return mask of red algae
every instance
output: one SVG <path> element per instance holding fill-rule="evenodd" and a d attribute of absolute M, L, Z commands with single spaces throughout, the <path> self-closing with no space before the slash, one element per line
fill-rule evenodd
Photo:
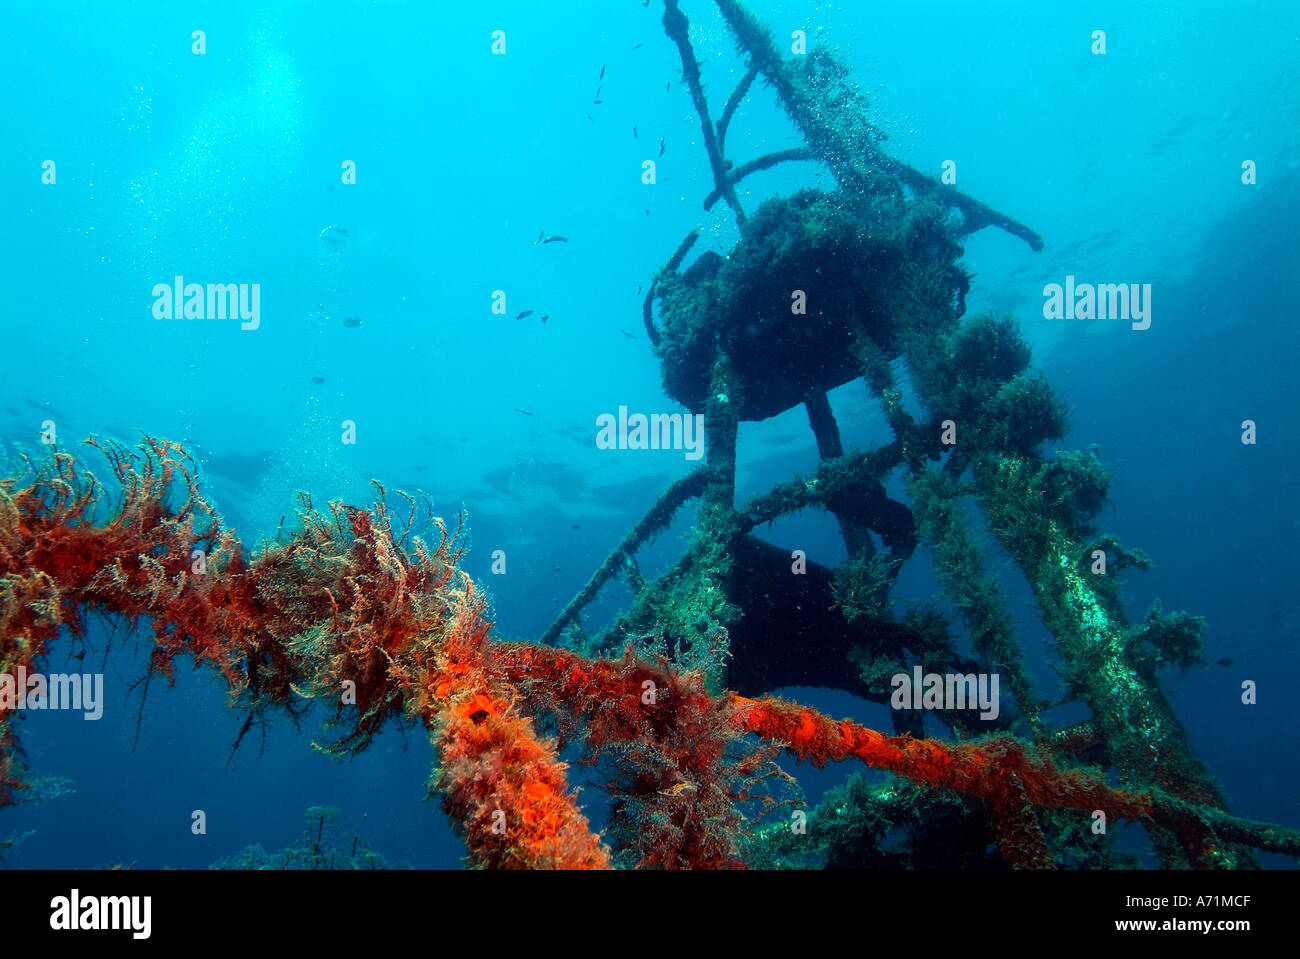
<path fill-rule="evenodd" d="M 617 863 L 649 868 L 743 868 L 742 841 L 761 817 L 788 804 L 781 793 L 789 778 L 773 761 L 781 748 L 815 764 L 857 760 L 930 789 L 954 790 L 984 803 L 1005 860 L 1015 868 L 1051 868 L 1037 811 L 1060 808 L 1168 827 L 1197 862 L 1209 862 L 1226 842 L 1298 854 L 1300 832 L 1238 818 L 1163 792 L 1116 789 L 1088 768 L 1058 766 L 1050 748 L 1004 735 L 958 742 L 889 735 L 779 699 L 709 693 L 703 676 L 627 650 L 621 659 L 589 659 L 555 647 L 493 641 L 485 599 L 460 568 L 459 536 L 431 517 L 436 544 L 411 535 L 416 506 L 400 535 L 394 532 L 385 489 L 368 509 L 331 502 L 321 511 L 303 496 L 297 531 L 248 555 L 202 493 L 193 461 L 181 445 L 146 437 L 136 449 L 91 441 L 112 471 L 111 487 L 66 451 L 0 482 L 0 672 L 35 669 L 63 630 L 85 641 L 87 611 L 96 610 L 150 627 L 150 673 L 170 678 L 181 655 L 224 676 L 234 705 L 256 712 L 313 699 L 330 709 L 331 740 L 316 747 L 335 756 L 360 751 L 390 722 L 426 725 L 438 760 L 429 783 L 466 843 L 468 865 L 489 868 L 605 868 Z M 538 733 L 537 721 L 552 722 L 607 782 L 614 852 L 592 831 L 557 757 L 557 743 Z M 29 789 L 10 715 L 0 713 L 0 807 L 15 802 Z"/>

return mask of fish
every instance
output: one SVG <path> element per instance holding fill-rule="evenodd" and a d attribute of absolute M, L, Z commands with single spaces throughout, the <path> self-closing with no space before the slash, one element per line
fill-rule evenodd
<path fill-rule="evenodd" d="M 606 71 L 606 65 L 602 65 L 598 79 L 602 81 Z"/>
<path fill-rule="evenodd" d="M 534 417 L 534 414 L 526 410 L 519 408 L 512 408 L 517 412 L 530 417 Z"/>
<path fill-rule="evenodd" d="M 1217 664 L 1225 667 L 1229 667 L 1233 665 L 1235 661 L 1231 658 L 1225 657 L 1217 660 Z"/>
<path fill-rule="evenodd" d="M 697 789 L 693 784 L 685 780 L 681 780 L 670 786 L 657 791 L 658 795 L 668 798 L 674 798 L 679 796 L 684 793 L 692 793 Z"/>
<path fill-rule="evenodd" d="M 255 479 L 260 475 L 272 454 L 269 450 L 254 454 L 209 455 L 204 457 L 203 466 L 209 474 L 221 477 L 224 481 L 251 488 Z"/>
<path fill-rule="evenodd" d="M 320 234 L 320 238 L 328 243 L 336 246 L 342 243 L 347 237 L 347 229 L 331 225 L 323 229 Z"/>
<path fill-rule="evenodd" d="M 356 316 L 348 316 L 343 319 L 343 326 L 347 328 L 358 328 L 362 322 L 361 318 Z"/>
<path fill-rule="evenodd" d="M 572 529 L 573 530 L 580 530 L 580 524 L 573 524 Z"/>
<path fill-rule="evenodd" d="M 663 157 L 665 150 L 665 138 L 661 137 L 660 145 L 659 156 Z"/>
<path fill-rule="evenodd" d="M 313 376 L 311 379 L 311 383 L 314 385 L 320 385 L 324 384 L 325 380 L 322 376 Z"/>
<path fill-rule="evenodd" d="M 565 243 L 569 242 L 568 238 L 560 235 L 547 236 L 543 241 L 543 245 L 555 242 L 561 242 Z"/>
<path fill-rule="evenodd" d="M 666 87 L 666 92 L 670 91 L 671 87 L 671 80 L 667 82 Z"/>
<path fill-rule="evenodd" d="M 634 335 L 629 333 L 620 327 L 619 332 L 626 337 L 632 339 L 638 338 Z"/>
<path fill-rule="evenodd" d="M 598 105 L 602 104 L 603 101 L 599 99 L 594 99 L 592 104 Z"/>
<path fill-rule="evenodd" d="M 545 235 L 544 230 L 539 232 L 538 238 L 534 241 L 534 245 L 538 245 L 542 242 Z"/>
<path fill-rule="evenodd" d="M 543 324 L 547 322 L 549 318 L 549 314 L 543 313 L 540 319 Z"/>
<path fill-rule="evenodd" d="M 48 403 L 39 403 L 35 402 L 30 399 L 24 399 L 26 405 L 42 413 L 48 414 L 59 420 L 67 420 L 68 418 L 65 414 L 58 410 Z"/>
<path fill-rule="evenodd" d="M 640 296 L 642 291 L 642 285 L 638 283 L 637 292 L 636 296 Z"/>
<path fill-rule="evenodd" d="M 595 122 L 594 117 L 592 117 L 589 113 L 586 118 L 590 120 L 590 121 Z"/>
<path fill-rule="evenodd" d="M 530 315 L 534 312 L 532 309 L 521 311 L 516 317 L 516 320 L 520 320 Z"/>
<path fill-rule="evenodd" d="M 640 48 L 644 45 L 643 42 L 638 42 L 638 43 L 634 45 L 632 49 L 635 50 Z"/>
<path fill-rule="evenodd" d="M 638 129 L 634 124 L 633 128 L 634 138 L 639 138 Z"/>

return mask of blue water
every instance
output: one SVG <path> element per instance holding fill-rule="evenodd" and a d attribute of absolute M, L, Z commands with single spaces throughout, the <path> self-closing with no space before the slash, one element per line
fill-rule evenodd
<path fill-rule="evenodd" d="M 695 251 L 727 252 L 739 235 L 726 207 L 700 208 L 713 182 L 675 49 L 660 29 L 661 5 L 568 0 L 558 4 L 377 3 L 351 10 L 339 5 L 200 4 L 183 13 L 148 4 L 8 4 L 0 28 L 0 77 L 9 93 L 0 123 L 0 269 L 5 295 L 0 352 L 0 440 L 30 448 L 50 420 L 67 446 L 94 432 L 133 440 L 138 430 L 186 441 L 202 459 L 212 495 L 246 543 L 272 534 L 302 488 L 323 499 L 370 500 L 369 480 L 430 493 L 443 516 L 466 510 L 472 545 L 465 568 L 489 590 L 501 635 L 535 638 L 665 487 L 693 466 L 680 453 L 616 454 L 594 448 L 594 416 L 619 409 L 673 411 L 640 321 L 639 291 L 692 227 L 705 231 Z M 1128 575 L 1129 615 L 1139 621 L 1153 600 L 1207 617 L 1209 659 L 1232 658 L 1169 682 L 1178 714 L 1239 815 L 1300 825 L 1297 555 L 1296 222 L 1300 222 L 1299 7 L 1290 3 L 889 4 L 750 3 L 783 43 L 795 28 L 828 40 L 849 60 L 892 154 L 927 172 L 955 161 L 959 188 L 1035 228 L 1047 242 L 1041 253 L 992 228 L 968 237 L 969 309 L 1015 312 L 1043 370 L 1073 406 L 1069 449 L 1096 444 L 1118 473 L 1104 527 L 1152 556 L 1155 569 Z M 392 861 L 455 866 L 463 852 L 435 804 L 422 803 L 430 751 L 421 733 L 388 733 L 350 764 L 319 757 L 286 717 L 227 761 L 240 724 L 213 676 L 181 667 L 174 689 L 153 682 L 136 742 L 142 656 L 123 638 L 108 666 L 105 718 L 34 712 L 18 724 L 33 772 L 73 779 L 75 793 L 0 813 L 0 835 L 36 830 L 10 857 L 19 866 L 204 866 L 253 842 L 275 850 L 296 839 L 308 805 L 340 807 L 340 832 L 357 833 Z M 1042 287 L 1065 278 L 1153 284 L 1152 328 L 1140 333 L 1119 322 L 1043 320 Z M 817 462 L 805 415 L 798 410 L 740 430 L 740 500 Z M 189 281 L 260 283 L 260 328 L 245 332 L 235 320 L 155 320 L 152 289 L 179 274 Z M 708 2 L 685 4 L 715 115 L 745 68 Z M 737 116 L 726 146 L 736 162 L 797 144 L 796 132 L 760 84 Z M 847 448 L 883 441 L 877 408 L 858 382 L 831 394 Z M 831 564 L 845 555 L 836 527 L 808 513 L 763 535 Z M 829 173 L 796 163 L 748 178 L 738 190 L 746 208 L 805 186 L 833 187 Z M 1049 690 L 1047 638 L 1017 571 L 1002 564 L 1031 666 Z M 843 695 L 802 689 L 798 698 L 884 728 L 886 711 Z M 672 561 L 690 527 L 686 516 L 647 553 L 646 569 Z M 935 591 L 922 552 L 904 584 L 922 599 Z M 848 770 L 799 771 L 811 800 Z M 207 811 L 207 835 L 190 833 L 192 810 Z M 1258 683 L 1258 704 L 1240 704 L 1241 682 Z M 1241 444 L 1242 420 L 1258 423 L 1258 444 Z M 508 574 L 490 574 L 494 549 L 506 550 Z M 339 443 L 342 421 L 357 423 L 356 445 Z M 657 161 L 658 184 L 640 182 L 645 159 Z M 1089 52 L 1095 29 L 1106 30 L 1107 54 Z M 1255 161 L 1258 183 L 1241 183 L 1242 161 Z M 490 52 L 495 29 L 506 31 L 506 55 Z M 490 311 L 494 290 L 506 291 L 505 315 Z M 56 184 L 41 183 L 45 160 L 55 161 Z M 344 161 L 355 162 L 356 184 L 341 182 Z M 190 52 L 201 28 L 207 53 Z"/>

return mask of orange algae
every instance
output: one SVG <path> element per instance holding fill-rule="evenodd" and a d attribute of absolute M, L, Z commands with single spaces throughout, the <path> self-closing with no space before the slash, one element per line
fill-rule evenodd
<path fill-rule="evenodd" d="M 459 813 L 487 800 L 506 805 L 508 849 L 475 833 L 478 814 L 459 816 L 473 863 L 482 865 L 601 866 L 604 852 L 564 785 L 562 766 L 525 719 L 508 714 L 507 700 L 476 667 L 488 627 L 472 584 L 456 570 L 457 547 L 438 520 L 441 540 L 432 550 L 417 539 L 404 549 L 395 538 L 383 497 L 367 511 L 334 503 L 321 512 L 304 499 L 298 533 L 248 559 L 199 490 L 194 463 L 179 445 L 147 438 L 136 451 L 112 443 L 100 445 L 121 490 L 118 501 L 67 453 L 57 453 L 51 466 L 28 463 L 24 475 L 0 481 L 0 671 L 32 666 L 63 627 L 84 639 L 84 612 L 92 608 L 152 624 L 150 671 L 170 677 L 179 654 L 216 667 L 228 681 L 233 699 L 255 711 L 276 705 L 293 709 L 299 695 L 334 705 L 330 725 L 344 733 L 321 749 L 338 754 L 363 749 L 386 722 L 418 719 L 433 727 L 446 774 L 440 776 L 449 806 Z M 7 717 L 0 717 L 0 806 L 23 787 L 16 768 L 18 749 Z M 455 707 L 468 701 L 487 706 L 460 717 Z M 491 721 L 474 721 L 481 710 Z"/>
<path fill-rule="evenodd" d="M 200 491 L 193 462 L 180 445 L 146 438 L 137 449 L 96 443 L 113 472 L 116 497 L 65 451 L 0 482 L 0 672 L 35 667 L 64 628 L 84 644 L 86 612 L 92 609 L 151 624 L 151 672 L 171 678 L 179 654 L 216 669 L 228 682 L 233 703 L 251 711 L 296 707 L 303 696 L 333 708 L 328 725 L 338 735 L 318 748 L 335 755 L 359 751 L 389 722 L 425 724 L 439 761 L 429 782 L 466 842 L 469 865 L 494 868 L 604 868 L 615 861 L 578 806 L 553 742 L 539 735 L 533 723 L 544 716 L 607 778 L 612 828 L 625 863 L 651 868 L 742 867 L 741 842 L 758 818 L 782 806 L 785 777 L 772 759 L 780 748 L 818 765 L 855 759 L 929 788 L 953 790 L 984 802 L 1006 862 L 1022 869 L 1054 866 L 1037 819 L 1041 809 L 1067 809 L 1169 827 L 1197 863 L 1208 863 L 1229 842 L 1298 855 L 1300 832 L 1240 818 L 1162 792 L 1117 790 L 1089 769 L 1059 767 L 1050 749 L 1003 735 L 957 743 L 886 734 L 777 699 L 708 693 L 703 677 L 627 651 L 621 660 L 590 660 L 553 647 L 492 641 L 485 600 L 459 566 L 458 540 L 436 519 L 437 543 L 393 531 L 385 490 L 368 510 L 333 502 L 320 511 L 304 496 L 297 532 L 248 556 Z M 28 789 L 10 715 L 0 714 L 0 808 Z"/>

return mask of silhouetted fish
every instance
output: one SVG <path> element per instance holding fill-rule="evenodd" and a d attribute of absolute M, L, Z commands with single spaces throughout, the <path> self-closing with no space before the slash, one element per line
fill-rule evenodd
<path fill-rule="evenodd" d="M 325 380 L 323 377 L 317 376 L 313 376 L 311 379 L 311 383 L 314 385 L 320 385 L 324 384 Z"/>
<path fill-rule="evenodd" d="M 665 150 L 665 138 L 661 137 L 660 145 L 659 156 L 663 157 Z"/>
<path fill-rule="evenodd" d="M 1235 661 L 1231 658 L 1225 657 L 1217 660 L 1217 664 L 1225 667 L 1229 667 L 1233 665 Z"/>
<path fill-rule="evenodd" d="M 602 65 L 602 66 L 598 80 L 603 80 L 606 70 L 606 65 Z"/>
<path fill-rule="evenodd" d="M 629 333 L 622 328 L 619 328 L 619 332 L 623 335 L 628 338 L 634 339 L 638 338 L 634 335 Z"/>
<path fill-rule="evenodd" d="M 516 320 L 520 320 L 530 315 L 534 312 L 532 309 L 521 311 L 516 317 Z"/>
<path fill-rule="evenodd" d="M 514 408 L 515 411 L 527 416 L 532 417 L 534 414 L 526 410 L 519 408 Z"/>
<path fill-rule="evenodd" d="M 205 455 L 202 460 L 202 466 L 209 474 L 237 484 L 252 486 L 266 466 L 271 451 L 265 451 L 253 454 Z"/>
<path fill-rule="evenodd" d="M 555 242 L 561 242 L 565 243 L 569 242 L 568 238 L 560 235 L 547 236 L 543 241 L 543 245 Z"/>
<path fill-rule="evenodd" d="M 343 325 L 348 328 L 356 328 L 360 326 L 362 322 L 360 317 L 354 316 L 348 316 L 343 319 Z"/>

